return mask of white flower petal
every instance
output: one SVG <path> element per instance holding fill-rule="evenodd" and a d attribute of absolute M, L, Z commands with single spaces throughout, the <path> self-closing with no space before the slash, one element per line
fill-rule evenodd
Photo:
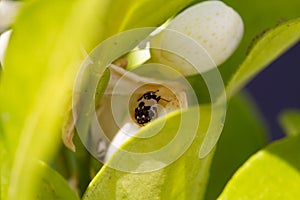
<path fill-rule="evenodd" d="M 9 30 L 5 32 L 1 35 L 0 36 L 0 62 L 2 66 L 3 68 L 4 66 L 4 59 L 7 46 L 9 42 L 10 36 L 12 32 L 12 30 Z"/>
<path fill-rule="evenodd" d="M 203 47 L 216 65 L 222 64 L 234 51 L 238 45 L 243 35 L 243 23 L 241 18 L 238 13 L 231 8 L 220 1 L 207 1 L 195 5 L 187 9 L 175 17 L 166 28 L 177 31 L 185 35 L 190 37 Z M 182 40 L 172 36 L 172 32 L 164 30 L 150 41 L 153 48 L 153 46 L 168 50 L 180 49 L 180 55 L 184 57 L 188 54 L 194 55 L 194 54 L 198 56 L 200 66 L 206 68 L 201 70 L 202 72 L 210 70 L 213 66 L 207 61 L 208 57 L 204 52 L 196 52 L 200 49 L 192 49 Z M 174 55 L 167 54 L 166 52 L 152 51 L 152 60 L 162 63 L 170 65 L 176 68 L 185 75 L 190 75 L 195 73 L 197 71 L 190 70 L 182 61 L 178 62 Z"/>
<path fill-rule="evenodd" d="M 19 10 L 23 4 L 22 2 L 16 1 L 12 1 L 2 0 L 4 1 L 0 1 L 0 32 L 1 32 L 7 29 L 11 24 L 14 20 Z"/>

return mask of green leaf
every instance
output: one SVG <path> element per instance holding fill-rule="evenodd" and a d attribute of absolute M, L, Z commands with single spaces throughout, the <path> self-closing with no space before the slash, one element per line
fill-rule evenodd
<path fill-rule="evenodd" d="M 79 200 L 79 198 L 76 194 L 69 186 L 65 179 L 59 174 L 44 163 L 40 162 L 37 164 L 40 169 L 40 171 L 42 171 L 41 177 L 39 181 L 38 186 L 36 189 L 36 191 L 34 199 L 42 199 L 40 200 L 46 199 L 57 200 L 61 199 L 61 200 L 65 199 L 72 200 Z"/>
<path fill-rule="evenodd" d="M 300 137 L 299 135 L 295 137 L 289 137 L 273 143 L 271 145 L 260 151 L 250 158 L 234 175 L 219 198 L 220 200 L 225 199 L 270 199 L 274 200 L 279 199 L 291 200 L 300 198 L 299 184 L 300 180 Z"/>
<path fill-rule="evenodd" d="M 98 12 L 98 8 L 103 3 L 96 0 L 91 0 L 63 1 L 55 0 L 53 1 L 36 1 L 25 4 L 18 18 L 13 26 L 13 33 L 6 53 L 5 64 L 5 71 L 2 75 L 0 95 L 1 115 L 3 122 L 4 133 L 7 140 L 8 154 L 12 158 L 11 172 L 11 176 L 8 183 L 7 199 L 31 199 L 38 179 L 39 169 L 34 164 L 36 159 L 49 160 L 57 149 L 60 139 L 60 129 L 62 121 L 62 114 L 66 109 L 66 100 L 69 99 L 72 87 L 82 56 L 80 49 L 83 38 L 89 38 L 95 23 L 94 14 Z"/>
<path fill-rule="evenodd" d="M 259 1 L 261 0 L 244 1 L 242 4 L 240 0 L 224 0 L 225 3 L 235 9 L 241 16 L 244 22 L 245 26 L 244 35 L 240 45 L 234 54 L 219 68 L 225 83 L 228 84 L 228 82 L 239 67 L 239 66 L 247 56 L 248 49 L 255 43 L 256 43 L 258 38 L 262 36 L 264 32 L 276 26 L 284 21 L 286 21 L 300 17 L 299 13 L 300 1 L 296 0 L 289 0 L 288 2 L 285 0 L 269 0 Z M 288 47 L 294 43 L 289 43 L 285 46 Z M 276 57 L 272 58 L 276 60 Z"/>
<path fill-rule="evenodd" d="M 214 157 L 211 165 L 210 176 L 205 196 L 205 199 L 216 199 L 222 191 L 228 181 L 238 168 L 254 153 L 266 145 L 266 132 L 261 117 L 252 103 L 249 96 L 243 93 L 235 96 L 230 100 L 226 116 L 225 125 L 221 136 L 218 142 Z"/>
<path fill-rule="evenodd" d="M 78 179 L 78 191 L 80 195 L 81 197 L 92 179 L 91 174 L 90 176 L 91 170 L 91 161 L 92 157 L 88 152 L 84 145 L 82 143 L 79 137 L 76 132 L 76 134 L 74 140 L 74 141 L 76 148 L 75 156 L 76 168 L 76 175 Z"/>
<path fill-rule="evenodd" d="M 155 3 L 147 1 L 133 1 L 129 2 L 119 1 L 101 1 L 91 0 L 63 1 L 55 0 L 53 1 L 35 1 L 25 3 L 23 8 L 13 27 L 13 33 L 6 54 L 5 64 L 6 70 L 2 77 L 0 94 L 1 116 L 4 122 L 4 132 L 6 137 L 9 154 L 12 159 L 12 172 L 9 180 L 8 199 L 31 199 L 35 185 L 38 179 L 39 169 L 32 164 L 36 159 L 49 160 L 57 149 L 60 133 L 62 118 L 61 114 L 66 112 L 67 102 L 82 56 L 79 50 L 82 45 L 89 50 L 105 38 L 124 29 L 135 27 L 159 25 L 193 1 L 180 0 L 174 1 L 159 1 Z M 157 11 L 157 5 L 164 3 L 163 7 Z"/>
<path fill-rule="evenodd" d="M 199 148 L 203 141 L 210 119 L 210 106 L 201 108 L 201 120 L 193 142 L 189 148 L 176 160 L 165 167 L 151 172 L 137 173 L 123 172 L 109 167 L 105 165 L 90 184 L 85 194 L 83 199 L 87 200 L 94 199 L 141 199 L 145 200 L 160 199 L 171 199 L 186 200 L 201 199 L 204 194 L 210 164 L 214 150 L 205 158 L 199 160 Z M 151 130 L 155 130 L 165 123 L 161 130 L 154 136 L 145 140 L 142 138 L 132 138 L 122 146 L 122 150 L 126 150 L 132 152 L 150 152 L 154 149 L 160 149 L 169 143 L 176 134 L 181 119 L 186 119 L 189 123 L 182 125 L 186 135 L 174 144 L 172 146 L 171 150 L 163 152 L 167 157 L 172 157 L 176 151 L 181 151 L 181 144 L 192 138 L 188 138 L 188 133 L 192 132 L 195 119 L 195 108 L 192 108 L 182 113 L 178 112 L 171 115 L 167 115 L 166 119 L 160 118 L 140 131 L 137 135 L 150 134 Z M 119 163 L 123 166 L 134 169 L 137 167 L 148 170 L 150 166 L 160 162 L 154 157 L 141 155 L 146 157 L 143 164 L 136 162 L 137 156 L 130 159 L 123 159 L 124 156 L 128 157 L 126 153 L 118 150 L 109 161 L 108 166 L 112 163 Z"/>
<path fill-rule="evenodd" d="M 6 199 L 7 197 L 8 183 L 10 171 L 9 170 L 9 160 L 7 152 L 2 145 L 2 143 L 0 143 L 0 154 L 1 158 L 0 163 L 0 198 L 2 199 Z"/>
<path fill-rule="evenodd" d="M 262 70 L 271 62 L 275 59 L 285 51 L 292 45 L 299 41 L 300 37 L 300 19 L 295 19 L 282 24 L 275 28 L 270 30 L 258 41 L 234 75 L 227 86 L 226 90 L 229 97 L 233 95 L 239 90 L 250 80 Z"/>
<path fill-rule="evenodd" d="M 299 110 L 287 110 L 280 113 L 279 117 L 279 121 L 282 127 L 287 135 L 296 135 L 300 133 L 300 114 Z"/>
<path fill-rule="evenodd" d="M 91 49 L 100 42 L 101 42 L 103 38 L 107 38 L 113 35 L 123 31 L 135 28 L 154 27 L 160 26 L 162 24 L 167 20 L 192 3 L 198 0 L 175 0 L 171 1 L 167 0 L 152 0 L 151 2 L 147 0 L 126 0 L 128 1 L 118 0 L 111 1 L 109 0 L 103 1 L 103 6 L 99 9 L 99 13 L 97 17 L 99 24 L 94 27 L 93 35 L 95 39 L 91 46 L 87 47 L 87 49 Z"/>
<path fill-rule="evenodd" d="M 3 133 L 1 121 L 0 122 L 0 199 L 6 199 L 7 195 L 8 182 L 9 176 L 9 158 L 5 144 L 4 138 L 3 137 Z"/>
<path fill-rule="evenodd" d="M 7 144 L 5 136 L 3 129 L 3 123 L 1 117 L 0 120 L 0 199 L 5 199 L 7 198 L 8 184 L 10 176 L 11 158 L 8 152 Z M 1 72 L 1 68 L 0 70 Z"/>
<path fill-rule="evenodd" d="M 95 107 L 99 106 L 100 102 L 101 99 L 107 87 L 109 80 L 110 76 L 110 72 L 107 68 L 103 73 L 103 74 L 100 79 L 96 89 L 95 98 Z"/>
<path fill-rule="evenodd" d="M 115 33 L 130 29 L 135 28 L 150 26 L 159 26 L 165 22 L 168 19 L 173 16 L 186 7 L 197 0 L 177 0 L 173 1 L 163 0 L 152 0 L 151 3 L 146 0 L 130 0 L 126 1 L 120 0 L 115 0 L 113 4 L 110 6 L 109 13 L 108 23 L 108 35 L 115 34 Z M 110 33 L 112 30 L 115 32 Z"/>

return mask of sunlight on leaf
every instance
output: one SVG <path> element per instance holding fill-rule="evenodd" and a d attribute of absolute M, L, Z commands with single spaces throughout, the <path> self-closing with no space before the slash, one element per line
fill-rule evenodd
<path fill-rule="evenodd" d="M 0 125 L 0 163 L 0 199 L 6 199 L 7 197 L 8 184 L 9 176 L 9 168 L 10 160 L 9 155 L 6 149 L 3 137 L 2 131 L 1 124 Z"/>
<path fill-rule="evenodd" d="M 7 138 L 9 151 L 13 161 L 11 175 L 9 182 L 9 186 L 8 199 L 30 199 L 34 192 L 34 188 L 37 181 L 39 169 L 33 164 L 37 158 L 48 160 L 57 149 L 60 136 L 60 131 L 61 121 L 65 110 L 66 102 L 70 93 L 72 86 L 81 57 L 80 46 L 83 37 L 88 37 L 91 32 L 91 28 L 95 21 L 91 20 L 99 5 L 99 1 L 62 1 L 56 0 L 51 2 L 43 1 L 29 3 L 25 6 L 13 27 L 13 33 L 11 38 L 11 42 L 8 47 L 4 64 L 5 66 L 5 72 L 2 77 L 0 94 L 1 108 L 1 115 L 3 122 L 5 137 Z"/>
<path fill-rule="evenodd" d="M 109 14 L 114 17 L 108 21 L 109 26 L 108 27 L 108 31 L 113 30 L 119 32 L 130 29 L 134 28 L 143 27 L 148 27 L 159 26 L 163 23 L 169 18 L 173 16 L 183 9 L 187 6 L 196 1 L 197 0 L 175 0 L 171 1 L 165 0 L 152 0 L 151 3 L 146 0 L 131 0 L 127 1 L 119 0 L 115 0 L 109 10 Z M 112 33 L 108 33 L 110 37 L 114 32 Z"/>
<path fill-rule="evenodd" d="M 300 0 L 278 0 L 274 1 L 272 0 L 268 0 L 260 1 L 262 0 L 243 1 L 243 3 L 239 0 L 223 0 L 226 4 L 234 8 L 241 16 L 243 20 L 245 25 L 245 29 L 243 38 L 241 43 L 234 55 L 221 66 L 220 65 L 220 70 L 225 83 L 227 85 L 229 80 L 231 79 L 234 73 L 238 70 L 239 66 L 247 56 L 249 49 L 256 43 L 259 38 L 263 36 L 265 32 L 281 24 L 282 22 L 297 18 L 300 16 L 299 14 Z"/>
<path fill-rule="evenodd" d="M 90 184 L 84 196 L 86 200 L 101 198 L 114 199 L 122 198 L 123 199 L 141 199 L 145 200 L 160 199 L 174 199 L 187 200 L 200 199 L 204 194 L 208 177 L 208 172 L 210 164 L 214 151 L 211 152 L 208 156 L 203 159 L 199 159 L 198 155 L 199 147 L 203 141 L 210 119 L 210 106 L 200 108 L 202 118 L 200 122 L 196 137 L 191 145 L 181 157 L 166 167 L 152 172 L 142 173 L 131 173 L 119 171 L 106 166 L 105 165 Z M 193 107 L 182 113 L 178 112 L 172 115 L 168 115 L 163 128 L 155 137 L 149 139 L 153 142 L 147 143 L 141 139 L 136 138 L 132 138 L 121 147 L 131 152 L 147 152 L 156 149 L 162 148 L 172 137 L 176 135 L 176 127 L 182 118 L 186 118 L 193 122 L 194 116 Z M 147 128 L 138 133 L 138 135 L 143 134 L 157 128 L 165 121 L 159 118 L 155 123 L 151 123 Z M 119 162 L 121 158 L 121 152 L 117 151 L 109 162 Z M 122 162 L 122 165 L 134 166 L 130 160 L 127 162 Z M 170 152 L 165 154 L 169 156 L 173 154 Z M 149 165 L 154 164 L 150 160 Z M 139 166 L 143 168 L 148 166 Z M 136 162 L 133 158 L 132 162 Z M 174 146 L 174 151 L 177 151 Z M 191 130 L 187 129 L 187 132 Z"/>
<path fill-rule="evenodd" d="M 271 145 L 260 151 L 250 158 L 235 174 L 229 182 L 221 195 L 218 199 L 255 199 L 260 200 L 266 199 L 279 200 L 283 199 L 287 200 L 291 199 L 292 200 L 300 197 L 299 185 L 300 179 L 300 137 L 296 136 L 297 137 L 289 137 L 273 143 Z"/>
<path fill-rule="evenodd" d="M 69 1 L 54 0 L 50 1 L 27 1 L 12 27 L 13 32 L 3 65 L 5 70 L 0 69 L 1 82 L 0 91 L 0 199 L 78 199 L 65 180 L 56 172 L 44 164 L 36 166 L 37 158 L 48 162 L 59 149 L 62 123 L 68 108 L 74 82 L 83 57 L 82 48 L 89 52 L 100 42 L 112 35 L 131 28 L 150 26 L 158 26 L 197 0 L 176 0 L 172 1 L 162 0 L 131 0 L 127 1 L 117 0 L 81 0 Z M 166 167 L 155 171 L 141 174 L 123 172 L 104 166 L 91 183 L 85 194 L 84 199 L 166 199 L 191 200 L 201 199 L 204 195 L 214 150 L 205 158 L 199 159 L 199 149 L 204 139 L 211 115 L 210 106 L 201 106 L 201 121 L 191 146 L 186 150 L 182 156 Z M 255 155 L 238 172 L 226 187 L 222 197 L 228 195 L 250 195 L 260 193 L 268 197 L 276 198 L 273 194 L 281 190 L 283 199 L 287 199 L 293 195 L 300 195 L 296 187 L 300 180 L 299 175 L 299 137 L 297 136 L 276 143 Z M 299 40 L 300 36 L 300 19 L 286 22 L 269 31 L 259 39 L 228 85 L 227 91 L 230 98 L 261 70 Z M 161 130 L 159 135 L 152 138 L 153 143 L 148 144 L 141 139 L 132 138 L 123 145 L 122 149 L 139 152 L 158 149 L 167 143 L 166 138 L 171 140 L 183 115 L 191 122 L 196 121 L 193 115 L 198 106 L 181 112 L 177 112 L 158 120 L 141 131 L 137 134 L 147 134 L 152 128 L 156 128 L 165 123 L 165 127 Z M 289 114 L 282 120 L 287 132 L 293 135 L 298 126 L 294 121 L 300 119 Z M 120 162 L 123 158 L 122 152 L 117 152 L 109 162 Z M 136 167 L 135 159 L 122 163 L 129 167 Z M 99 101 L 106 83 L 101 86 L 96 97 Z M 271 194 L 262 189 L 267 183 L 270 187 L 270 191 L 276 191 Z M 232 68 L 223 76 L 228 78 L 236 65 L 231 64 Z M 254 178 L 266 176 L 261 185 Z M 242 55 L 236 60 L 227 62 L 224 67 L 242 59 Z M 250 32 L 246 35 L 247 41 L 243 43 L 243 47 L 249 43 Z M 175 148 L 166 155 L 171 155 L 179 150 Z M 246 21 L 252 28 L 257 25 L 250 21 Z M 107 49 L 108 54 L 115 54 L 112 49 Z M 268 5 L 261 8 L 254 5 L 265 12 Z M 143 163 L 145 168 L 153 163 Z M 255 15 L 254 10 L 249 9 L 250 14 Z M 90 125 L 88 121 L 85 127 L 87 131 Z M 186 126 L 187 133 L 193 128 Z M 277 178 L 280 173 L 284 174 L 283 178 Z M 227 3 L 239 11 L 238 7 Z M 264 27 L 263 23 L 257 27 Z M 258 165 L 257 169 L 251 168 Z M 241 49 L 237 55 L 241 55 Z"/>
<path fill-rule="evenodd" d="M 258 41 L 234 75 L 227 86 L 226 90 L 229 98 L 232 96 L 244 86 L 249 81 L 275 59 L 279 56 L 290 47 L 294 44 L 299 41 L 300 37 L 300 19 L 295 19 L 282 24 L 275 28 L 269 31 Z"/>
<path fill-rule="evenodd" d="M 126 1 L 122 0 L 116 0 L 112 1 L 108 0 L 104 0 L 101 9 L 99 7 L 99 12 L 97 15 L 98 25 L 94 26 L 93 35 L 95 39 L 92 41 L 91 45 L 86 46 L 87 49 L 90 50 L 96 46 L 100 42 L 102 38 L 107 38 L 116 34 L 123 31 L 135 28 L 150 27 L 156 27 L 161 25 L 167 20 L 192 3 L 198 0 L 175 0 L 171 1 L 167 0 L 152 0 L 151 2 L 147 0 L 130 0 Z"/>

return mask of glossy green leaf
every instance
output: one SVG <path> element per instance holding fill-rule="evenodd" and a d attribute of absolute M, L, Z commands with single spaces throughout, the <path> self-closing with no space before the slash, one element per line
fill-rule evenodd
<path fill-rule="evenodd" d="M 216 199 L 223 189 L 231 177 L 240 166 L 254 153 L 266 145 L 266 131 L 263 125 L 263 121 L 261 117 L 247 95 L 245 94 L 234 96 L 230 101 L 227 112 L 225 125 L 221 136 L 218 142 L 214 157 L 211 165 L 210 176 L 207 188 L 205 199 L 210 200 Z"/>
<path fill-rule="evenodd" d="M 292 45 L 299 41 L 300 37 L 300 19 L 295 19 L 282 24 L 275 28 L 270 30 L 258 41 L 234 75 L 227 86 L 226 90 L 229 97 L 233 95 L 239 90 L 250 80 L 270 63 L 285 51 Z"/>
<path fill-rule="evenodd" d="M 101 170 L 90 184 L 85 194 L 83 199 L 87 200 L 94 199 L 141 199 L 145 200 L 149 199 L 171 199 L 186 200 L 201 199 L 204 194 L 208 177 L 208 171 L 214 150 L 204 159 L 199 159 L 199 147 L 203 141 L 210 117 L 210 107 L 203 107 L 201 110 L 201 116 L 206 116 L 201 119 L 198 129 L 197 134 L 189 148 L 183 153 L 181 157 L 166 167 L 152 172 L 142 173 L 134 173 L 124 172 L 105 166 Z M 185 118 L 192 123 L 195 118 L 193 109 L 189 109 L 181 114 L 178 112 L 172 115 L 168 115 L 163 128 L 154 136 L 150 138 L 150 141 L 136 138 L 132 138 L 123 145 L 122 148 L 132 152 L 147 152 L 155 149 L 159 149 L 168 143 L 176 133 L 177 127 L 180 123 L 180 119 Z M 122 152 L 117 151 L 109 162 L 121 162 L 122 165 L 134 166 L 135 159 L 124 161 L 122 159 Z M 148 127 L 138 133 L 140 135 L 145 134 L 160 127 L 164 119 L 160 118 L 155 122 L 151 123 Z M 186 124 L 186 133 L 193 130 L 189 128 L 190 124 Z M 164 152 L 166 155 L 171 156 L 173 152 Z M 175 152 L 177 150 L 176 145 L 172 147 Z M 155 159 L 151 161 L 147 164 L 152 165 Z M 148 166 L 139 166 L 146 168 Z"/>
<path fill-rule="evenodd" d="M 1 199 L 5 199 L 7 198 L 7 194 L 9 178 L 9 172 L 10 174 L 9 167 L 9 160 L 7 151 L 3 148 L 2 143 L 0 143 L 0 159 L 1 157 L 0 162 L 0 197 Z"/>
<path fill-rule="evenodd" d="M 117 0 L 112 1 L 108 0 L 103 1 L 103 6 L 99 9 L 99 13 L 97 16 L 99 24 L 94 27 L 94 33 L 95 39 L 90 49 L 102 41 L 103 38 L 107 38 L 113 35 L 123 31 L 135 28 L 152 27 L 156 27 L 161 25 L 167 20 L 192 3 L 197 1 L 195 0 L 175 0 L 171 1 L 167 0 L 153 0 L 150 2 L 147 0 L 127 0 L 129 1 Z"/>
<path fill-rule="evenodd" d="M 9 184 L 11 164 L 11 158 L 7 149 L 7 145 L 2 125 L 2 121 L 0 119 L 0 199 L 6 199 L 7 197 L 7 193 Z"/>
<path fill-rule="evenodd" d="M 6 70 L 2 80 L 0 94 L 1 116 L 4 122 L 4 130 L 8 140 L 9 151 L 13 160 L 8 195 L 8 199 L 28 199 L 32 196 L 34 187 L 39 169 L 32 165 L 36 158 L 49 159 L 58 145 L 62 115 L 66 109 L 67 100 L 70 95 L 71 88 L 82 56 L 79 50 L 82 45 L 90 50 L 99 42 L 111 35 L 125 29 L 135 27 L 159 25 L 193 1 L 158 1 L 151 4 L 147 1 L 132 1 L 131 3 L 122 1 L 84 1 L 80 0 L 74 1 L 56 1 L 37 1 L 26 3 L 13 27 L 14 31 L 6 53 L 5 66 Z M 155 8 L 162 3 L 166 4 L 159 11 Z"/>
<path fill-rule="evenodd" d="M 72 200 L 79 200 L 79 198 L 76 194 L 69 186 L 66 180 L 59 174 L 44 163 L 40 162 L 37 164 L 40 169 L 41 173 L 42 172 L 40 180 L 39 180 L 37 189 L 33 199 L 39 199 L 44 200 L 42 199 L 61 200 L 65 199 Z"/>
<path fill-rule="evenodd" d="M 242 41 L 235 53 L 231 57 L 231 58 L 224 63 L 220 68 L 221 73 L 225 83 L 228 84 L 228 82 L 239 67 L 239 66 L 247 56 L 249 50 L 266 31 L 273 28 L 277 26 L 284 21 L 286 21 L 300 17 L 299 9 L 300 5 L 300 0 L 275 0 L 277 1 L 269 0 L 262 0 L 243 1 L 243 3 L 239 0 L 224 0 L 225 3 L 235 9 L 241 16 L 244 22 L 245 27 L 244 34 Z M 286 48 L 290 47 L 294 43 L 289 43 L 287 38 L 288 45 L 283 43 Z M 275 56 L 272 60 L 277 58 Z"/>
<path fill-rule="evenodd" d="M 291 135 L 296 135 L 300 133 L 300 114 L 299 110 L 287 110 L 280 113 L 279 120 L 280 123 L 286 134 Z"/>
<path fill-rule="evenodd" d="M 66 109 L 66 100 L 69 99 L 70 93 L 82 55 L 80 51 L 81 43 L 83 38 L 89 38 L 92 28 L 95 23 L 93 16 L 98 11 L 96 7 L 101 6 L 101 2 L 94 0 L 61 1 L 56 0 L 54 1 L 36 1 L 27 3 L 13 26 L 13 33 L 6 53 L 5 64 L 5 71 L 2 75 L 0 95 L 1 114 L 9 155 L 12 159 L 11 170 L 11 176 L 8 183 L 8 199 L 31 199 L 34 194 L 34 189 L 39 177 L 38 175 L 40 170 L 33 164 L 37 158 L 48 161 L 57 149 L 60 138 L 60 131 L 62 116 Z"/>
<path fill-rule="evenodd" d="M 118 32 L 134 28 L 149 26 L 158 26 L 165 22 L 169 18 L 173 16 L 190 4 L 196 1 L 194 0 L 177 0 L 173 1 L 163 0 L 154 0 L 150 2 L 146 0 L 142 0 L 138 1 L 134 0 L 125 1 L 119 0 L 115 0 L 108 10 L 109 16 L 113 16 L 109 21 L 107 29 L 108 29 L 108 34 L 110 35 L 109 31 L 113 30 Z"/>
<path fill-rule="evenodd" d="M 1 120 L 0 123 L 0 199 L 6 199 L 7 195 L 8 182 L 9 176 L 9 156 L 6 149 L 4 140 L 3 135 L 3 131 L 1 125 Z"/>
<path fill-rule="evenodd" d="M 299 185 L 300 181 L 300 135 L 293 137 L 288 137 L 274 143 L 252 156 L 234 175 L 225 188 L 225 189 L 219 198 L 220 200 L 225 199 L 258 199 L 256 200 L 265 199 L 279 200 L 283 199 L 287 200 L 292 199 L 290 200 L 298 199 L 300 195 Z"/>

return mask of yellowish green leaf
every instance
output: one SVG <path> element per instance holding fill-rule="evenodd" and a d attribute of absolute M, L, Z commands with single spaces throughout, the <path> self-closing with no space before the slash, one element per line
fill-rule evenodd
<path fill-rule="evenodd" d="M 210 119 L 210 107 L 201 107 L 201 116 L 207 116 L 201 118 L 199 126 L 194 139 L 190 147 L 176 160 L 165 167 L 160 169 L 148 172 L 132 173 L 122 171 L 105 166 L 101 170 L 90 184 L 85 194 L 83 199 L 87 200 L 94 199 L 141 199 L 145 200 L 149 199 L 172 199 L 185 200 L 201 199 L 204 194 L 208 177 L 208 172 L 214 151 L 204 158 L 199 160 L 199 149 L 205 136 Z M 132 138 L 123 145 L 121 149 L 133 152 L 152 152 L 155 148 L 159 150 L 167 145 L 176 135 L 179 124 L 181 119 L 185 119 L 191 123 L 182 124 L 186 134 L 192 132 L 195 118 L 195 108 L 192 108 L 182 113 L 178 112 L 167 116 L 165 124 L 161 130 L 154 136 L 145 140 L 141 138 Z M 132 157 L 132 159 L 126 160 L 121 157 L 127 156 L 127 152 L 117 151 L 115 155 L 108 161 L 110 166 L 112 162 L 119 163 L 125 168 L 136 170 L 137 169 L 149 169 L 156 164 L 160 165 L 158 160 L 146 154 L 144 163 L 139 163 L 136 159 L 139 157 Z M 176 151 L 181 151 L 181 143 L 185 143 L 186 138 L 182 138 L 177 143 L 173 144 L 171 150 L 164 151 L 162 156 L 172 157 Z M 155 122 L 151 123 L 148 127 L 138 133 L 138 135 L 147 134 L 161 126 L 165 119 L 161 118 Z"/>
<path fill-rule="evenodd" d="M 227 85 L 229 80 L 231 79 L 234 73 L 238 70 L 239 66 L 247 56 L 250 50 L 253 46 L 265 33 L 267 31 L 277 26 L 286 21 L 300 17 L 299 13 L 300 1 L 298 0 L 289 0 L 288 2 L 285 0 L 265 0 L 263 1 L 259 0 L 243 1 L 243 3 L 239 0 L 223 0 L 226 4 L 234 8 L 241 16 L 243 20 L 245 25 L 245 29 L 244 34 L 242 41 L 237 50 L 220 68 L 221 73 L 225 83 Z"/>
<path fill-rule="evenodd" d="M 8 184 L 7 199 L 31 199 L 34 194 L 34 189 L 40 176 L 38 176 L 40 169 L 33 165 L 37 159 L 48 160 L 53 154 L 57 150 L 60 138 L 60 129 L 63 115 L 66 110 L 66 103 L 71 94 L 72 86 L 80 63 L 82 58 L 81 45 L 83 38 L 88 38 L 91 34 L 93 25 L 95 24 L 94 15 L 98 11 L 97 7 L 101 6 L 102 2 L 91 0 L 63 1 L 56 0 L 52 1 L 39 1 L 27 2 L 20 13 L 13 27 L 13 31 L 4 62 L 5 70 L 2 75 L 0 95 L 1 115 L 3 123 L 3 129 L 7 142 L 9 155 L 12 159 L 11 174 Z"/>
<path fill-rule="evenodd" d="M 232 78 L 227 86 L 226 90 L 230 98 L 233 95 L 243 87 L 249 81 L 262 70 L 271 62 L 279 56 L 290 47 L 297 42 L 300 38 L 300 19 L 296 19 L 283 23 L 277 27 L 268 31 L 256 44 L 252 49 Z"/>
<path fill-rule="evenodd" d="M 284 199 L 289 200 L 299 199 L 300 195 L 299 187 L 300 177 L 300 148 L 299 150 L 300 143 L 300 139 L 299 135 L 294 137 L 289 137 L 273 143 L 269 146 L 253 155 L 235 174 L 229 182 L 221 195 L 218 199 L 222 200 L 227 199 L 235 200 L 236 199 L 252 199 L 263 200 L 267 199 L 278 200 Z"/>

